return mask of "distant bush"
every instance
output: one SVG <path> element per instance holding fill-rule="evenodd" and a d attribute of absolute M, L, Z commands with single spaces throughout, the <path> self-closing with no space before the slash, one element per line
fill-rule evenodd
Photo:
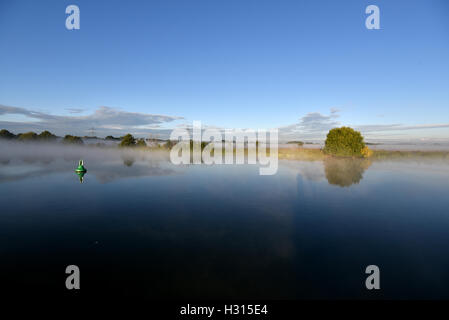
<path fill-rule="evenodd" d="M 190 149 L 192 152 L 193 150 L 195 145 L 200 147 L 201 150 L 205 150 L 203 149 L 210 143 L 206 141 L 203 141 L 200 143 L 197 141 L 190 140 L 189 142 L 187 141 L 185 141 L 185 143 L 189 143 Z M 164 145 L 165 148 L 170 149 L 174 147 L 179 141 L 177 141 L 167 140 L 167 141 Z"/>
<path fill-rule="evenodd" d="M 201 150 L 205 150 L 204 149 L 209 143 L 210 142 L 202 141 L 201 144 Z"/>
<path fill-rule="evenodd" d="M 290 141 L 286 143 L 289 144 L 297 144 L 299 146 L 303 146 L 304 144 L 304 142 L 302 141 Z"/>
<path fill-rule="evenodd" d="M 146 147 L 147 145 L 144 139 L 140 138 L 142 139 L 138 139 L 136 142 L 136 146 L 139 147 Z"/>
<path fill-rule="evenodd" d="M 62 142 L 66 144 L 82 144 L 84 143 L 82 139 L 79 137 L 78 136 L 66 135 L 63 140 Z"/>
<path fill-rule="evenodd" d="M 105 140 L 120 140 L 120 138 L 118 138 L 114 137 L 110 135 L 106 137 L 105 136 Z"/>
<path fill-rule="evenodd" d="M 365 146 L 362 150 L 361 152 L 363 157 L 366 158 L 368 158 L 372 156 L 373 155 L 373 151 L 367 146 Z"/>
<path fill-rule="evenodd" d="M 340 128 L 335 128 L 330 130 L 327 136 L 325 143 L 324 151 L 325 153 L 337 156 L 354 156 L 359 157 L 363 156 L 362 150 L 364 150 L 365 146 L 364 140 L 361 133 L 349 127 L 342 127 Z"/>
<path fill-rule="evenodd" d="M 46 130 L 39 134 L 37 138 L 40 140 L 47 141 L 53 141 L 57 138 L 56 135 L 55 135 L 50 132 Z"/>
<path fill-rule="evenodd" d="M 12 133 L 5 129 L 1 129 L 3 130 L 0 130 L 0 139 L 13 139 L 17 137 Z"/>
<path fill-rule="evenodd" d="M 197 141 L 190 140 L 190 149 L 193 153 L 194 145 L 199 146 L 201 151 L 205 149 L 204 148 L 210 143 L 207 141 L 201 141 L 201 143 L 200 143 Z"/>
<path fill-rule="evenodd" d="M 163 144 L 164 148 L 170 149 L 178 142 L 174 141 L 168 140 L 167 141 L 164 145 Z"/>
<path fill-rule="evenodd" d="M 120 146 L 123 147 L 131 147 L 136 146 L 136 139 L 130 134 L 126 134 L 128 135 L 123 136 L 121 140 Z"/>
<path fill-rule="evenodd" d="M 25 133 L 22 133 L 18 135 L 18 139 L 21 141 L 32 141 L 37 139 L 38 137 L 38 135 L 34 132 L 29 132 Z"/>

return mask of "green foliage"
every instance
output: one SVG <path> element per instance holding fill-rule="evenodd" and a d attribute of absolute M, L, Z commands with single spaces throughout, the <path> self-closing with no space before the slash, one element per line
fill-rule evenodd
<path fill-rule="evenodd" d="M 37 135 L 39 140 L 48 141 L 53 141 L 57 138 L 56 135 L 55 135 L 50 132 L 46 130 Z"/>
<path fill-rule="evenodd" d="M 0 132 L 0 139 L 12 139 L 16 137 L 14 134 L 5 129 L 2 129 Z"/>
<path fill-rule="evenodd" d="M 62 142 L 66 144 L 82 144 L 84 143 L 82 139 L 79 137 L 78 136 L 66 135 L 63 140 Z"/>
<path fill-rule="evenodd" d="M 362 150 L 361 152 L 363 157 L 365 158 L 369 158 L 372 157 L 373 153 L 373 151 L 367 146 L 365 146 Z"/>
<path fill-rule="evenodd" d="M 120 138 L 112 137 L 114 136 L 110 135 L 106 137 L 105 136 L 105 140 L 120 140 Z"/>
<path fill-rule="evenodd" d="M 146 147 L 147 145 L 144 139 L 140 138 L 142 139 L 138 139 L 136 142 L 136 146 L 139 147 Z"/>
<path fill-rule="evenodd" d="M 123 136 L 120 145 L 120 147 L 132 147 L 136 145 L 136 141 L 134 137 L 130 134 L 126 134 L 128 135 Z"/>
<path fill-rule="evenodd" d="M 57 136 L 46 130 L 40 133 L 39 135 L 34 132 L 20 133 L 17 136 L 5 129 L 4 129 L 0 131 L 0 138 L 6 139 L 10 139 L 17 138 L 21 141 L 33 141 L 37 140 L 44 141 L 50 141 L 54 140 L 58 137 Z"/>
<path fill-rule="evenodd" d="M 21 141 L 32 141 L 37 139 L 38 135 L 34 132 L 29 132 L 25 133 L 19 134 L 18 139 Z"/>
<path fill-rule="evenodd" d="M 190 140 L 190 150 L 193 151 L 194 145 L 199 145 L 201 150 L 203 150 L 209 142 L 203 141 L 200 143 L 197 141 Z"/>
<path fill-rule="evenodd" d="M 201 144 L 197 141 L 190 140 L 189 143 L 190 149 L 192 153 L 194 146 L 194 145 L 199 146 L 201 150 L 205 150 L 204 149 L 209 143 L 210 142 L 202 141 Z M 180 141 L 174 141 L 168 140 L 164 145 L 165 148 L 170 149 L 178 143 Z M 188 142 L 186 141 L 185 141 L 186 143 Z"/>
<path fill-rule="evenodd" d="M 164 148 L 170 149 L 178 142 L 169 140 L 164 144 Z"/>
<path fill-rule="evenodd" d="M 365 144 L 361 133 L 349 127 L 342 127 L 340 128 L 335 128 L 329 131 L 325 144 L 324 151 L 325 153 L 337 156 L 355 156 L 360 157 L 365 146 Z"/>
<path fill-rule="evenodd" d="M 299 146 L 303 146 L 304 144 L 304 142 L 302 141 L 290 141 L 286 143 L 289 144 L 297 144 Z"/>

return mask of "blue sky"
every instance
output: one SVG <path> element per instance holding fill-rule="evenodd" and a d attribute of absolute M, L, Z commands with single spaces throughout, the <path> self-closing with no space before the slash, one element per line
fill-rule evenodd
<path fill-rule="evenodd" d="M 99 135 L 129 131 L 140 134 L 197 120 L 212 126 L 234 128 L 280 128 L 298 138 L 320 138 L 331 126 L 350 125 L 358 128 L 369 137 L 377 139 L 449 139 L 449 2 L 442 0 L 413 1 L 381 0 L 329 1 L 200 0 L 182 1 L 94 1 L 90 0 L 16 1 L 0 0 L 0 126 L 14 131 L 37 130 L 46 125 L 58 133 L 86 134 L 87 126 L 97 127 Z M 74 3 L 80 7 L 81 30 L 66 30 L 65 25 L 65 7 Z M 380 30 L 368 30 L 365 26 L 365 8 L 372 3 L 380 8 Z M 154 122 L 150 115 L 161 115 Z M 122 118 L 129 122 L 120 123 Z"/>

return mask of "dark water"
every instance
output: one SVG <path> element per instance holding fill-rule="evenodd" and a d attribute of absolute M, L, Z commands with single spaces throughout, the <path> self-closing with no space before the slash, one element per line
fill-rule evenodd
<path fill-rule="evenodd" d="M 74 172 L 77 162 L 73 152 L 58 157 L 25 155 L 9 157 L 3 152 L 0 164 L 0 271 L 2 290 L 12 297 L 62 296 L 74 293 L 65 289 L 65 267 L 73 263 L 81 269 L 81 294 L 88 297 L 203 298 L 301 299 L 306 298 L 449 298 L 449 163 L 443 160 L 429 161 L 408 160 L 375 162 L 357 161 L 317 162 L 281 161 L 278 173 L 273 176 L 259 176 L 257 166 L 240 165 L 228 166 L 172 166 L 165 158 L 111 153 L 93 155 L 83 150 L 87 171 L 82 184 Z M 372 264 L 379 266 L 381 275 L 381 289 L 369 291 L 365 288 L 365 267 Z"/>

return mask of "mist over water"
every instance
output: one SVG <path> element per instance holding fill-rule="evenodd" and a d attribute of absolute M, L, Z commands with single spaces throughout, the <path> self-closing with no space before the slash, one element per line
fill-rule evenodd
<path fill-rule="evenodd" d="M 74 172 L 81 158 L 84 162 L 88 170 L 88 175 L 93 176 L 100 182 L 109 182 L 119 178 L 174 174 L 175 168 L 169 164 L 169 154 L 164 151 L 154 151 L 150 152 L 138 149 L 111 147 L 99 147 L 92 145 L 64 145 L 56 143 L 32 143 L 0 142 L 0 182 L 9 181 L 58 173 Z"/>
<path fill-rule="evenodd" d="M 65 266 L 76 263 L 81 269 L 84 294 L 89 297 L 190 298 L 292 298 L 371 298 L 364 286 L 366 265 L 377 264 L 381 271 L 381 298 L 449 298 L 449 247 L 449 218 L 448 214 L 449 164 L 447 158 L 427 159 L 420 157 L 379 160 L 353 159 L 327 159 L 323 161 L 303 161 L 281 160 L 277 175 L 260 177 L 257 165 L 195 165 L 175 166 L 169 162 L 169 152 L 112 147 L 76 146 L 57 144 L 32 144 L 0 142 L 0 246 L 3 289 L 19 297 L 36 294 L 34 290 L 49 298 L 67 294 L 60 282 Z M 74 171 L 81 158 L 87 169 L 82 182 Z"/>

